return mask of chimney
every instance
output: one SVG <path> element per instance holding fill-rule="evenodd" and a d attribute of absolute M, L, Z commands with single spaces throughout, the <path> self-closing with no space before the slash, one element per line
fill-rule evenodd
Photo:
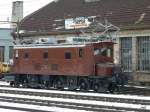
<path fill-rule="evenodd" d="M 14 1 L 12 4 L 12 14 L 11 21 L 13 22 L 17 22 L 22 20 L 23 18 L 23 1 Z M 14 24 L 13 23 L 12 28 L 15 28 L 17 26 Z"/>

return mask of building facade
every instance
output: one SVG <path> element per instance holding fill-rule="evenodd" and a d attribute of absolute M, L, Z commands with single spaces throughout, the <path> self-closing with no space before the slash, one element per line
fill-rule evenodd
<path fill-rule="evenodd" d="M 131 31 L 133 30 L 127 31 L 125 31 L 119 32 L 118 36 L 119 38 L 119 46 L 117 51 L 119 51 L 117 55 L 119 56 L 119 63 L 121 63 L 123 71 L 131 76 L 130 77 L 130 78 L 141 83 L 145 82 L 149 83 L 150 81 L 150 30 L 144 30 L 140 29 L 142 30 L 137 30 Z"/>
<path fill-rule="evenodd" d="M 47 5 L 39 10 L 28 16 L 23 19 L 20 24 L 20 30 L 22 30 L 22 34 L 20 34 L 22 39 L 28 39 L 49 38 L 56 38 L 59 42 L 63 42 L 67 38 L 77 36 L 83 36 L 82 30 L 86 34 L 90 36 L 89 31 L 93 30 L 89 28 L 91 22 L 96 22 L 104 23 L 107 21 L 120 28 L 120 31 L 115 35 L 117 39 L 117 45 L 115 45 L 115 49 L 114 58 L 116 63 L 121 63 L 123 72 L 129 75 L 131 80 L 136 82 L 145 83 L 150 83 L 150 0 L 136 0 L 136 4 L 134 0 L 57 0 Z M 96 28 L 97 34 L 101 34 L 101 32 Z M 84 24 L 81 28 L 80 24 L 82 21 Z M 77 22 L 79 25 L 73 24 Z"/>
<path fill-rule="evenodd" d="M 12 60 L 12 56 L 13 42 L 13 37 L 11 36 L 12 30 L 13 29 L 5 28 L 0 28 L 0 62 L 10 63 L 9 62 L 11 58 Z"/>

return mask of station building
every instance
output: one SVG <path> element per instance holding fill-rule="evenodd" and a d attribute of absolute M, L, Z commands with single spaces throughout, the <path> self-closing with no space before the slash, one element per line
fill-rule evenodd
<path fill-rule="evenodd" d="M 129 74 L 130 78 L 131 79 L 136 82 L 143 83 L 150 83 L 150 0 L 93 0 L 55 0 L 50 3 L 26 17 L 20 22 L 19 29 L 23 32 L 19 35 L 23 39 L 30 39 L 49 38 L 53 38 L 57 39 L 58 43 L 64 42 L 66 38 L 72 37 L 79 36 L 83 35 L 82 30 L 85 33 L 90 35 L 89 33 L 91 29 L 89 27 L 90 23 L 97 22 L 103 23 L 107 21 L 116 26 L 121 30 L 114 36 L 117 38 L 117 45 L 115 45 L 115 49 L 114 58 L 116 63 L 120 63 L 122 65 L 122 69 L 124 73 Z M 76 22 L 80 22 L 78 21 L 82 21 L 82 25 L 80 27 L 74 26 Z M 97 34 L 101 32 L 100 30 L 97 30 Z"/>
<path fill-rule="evenodd" d="M 12 30 L 13 29 L 7 28 L 0 28 L 0 62 L 9 63 L 10 61 L 11 58 L 12 60 L 12 56 L 13 42 L 13 37 L 11 36 Z"/>

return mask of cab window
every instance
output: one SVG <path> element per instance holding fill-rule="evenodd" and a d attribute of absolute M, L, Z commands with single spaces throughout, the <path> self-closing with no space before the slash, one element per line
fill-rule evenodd
<path fill-rule="evenodd" d="M 65 52 L 65 59 L 71 59 L 71 52 Z"/>
<path fill-rule="evenodd" d="M 44 51 L 43 54 L 43 59 L 48 59 L 48 51 Z"/>
<path fill-rule="evenodd" d="M 24 54 L 24 59 L 28 59 L 29 58 L 29 54 L 30 53 L 26 52 Z"/>
<path fill-rule="evenodd" d="M 95 48 L 94 50 L 94 54 L 95 56 L 99 55 L 99 56 L 112 57 L 112 49 L 110 48 L 103 47 L 105 48 Z"/>
<path fill-rule="evenodd" d="M 84 57 L 83 56 L 83 49 L 81 48 L 80 47 L 78 51 L 79 57 L 80 58 Z"/>

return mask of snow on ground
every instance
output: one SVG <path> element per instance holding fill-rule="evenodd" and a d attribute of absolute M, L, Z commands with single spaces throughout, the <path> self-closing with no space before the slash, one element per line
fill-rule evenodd
<path fill-rule="evenodd" d="M 46 111 L 59 112 L 92 112 L 90 111 L 81 110 L 69 109 L 65 108 L 53 107 L 43 106 L 33 105 L 29 104 L 31 105 L 25 104 L 14 103 L 4 102 L 0 102 L 0 106 L 11 107 L 13 107 L 25 109 L 30 109 L 42 111 Z M 9 110 L 7 111 L 7 109 L 3 109 L 5 110 L 0 112 L 24 112 L 26 111 L 18 111 L 16 110 L 12 111 L 14 110 L 10 111 Z"/>
<path fill-rule="evenodd" d="M 36 96 L 32 96 L 12 94 L 6 94 L 1 93 L 0 96 L 7 96 L 12 97 L 25 98 L 34 99 L 45 100 L 52 101 L 69 102 L 81 104 L 90 104 L 103 106 L 118 107 L 130 108 L 137 109 L 144 109 L 148 111 L 150 111 L 150 105 L 145 105 L 133 104 L 121 103 L 111 102 L 95 101 L 89 100 L 91 101 L 85 100 L 67 99 L 58 98 L 42 97 Z M 125 99 L 134 99 L 145 100 L 150 101 L 150 97 L 139 96 L 133 95 L 118 95 L 110 94 L 92 93 L 74 92 L 69 91 L 65 91 L 49 90 L 38 89 L 34 89 L 18 88 L 0 87 L 0 89 L 13 90 L 24 91 L 35 92 L 52 93 L 65 94 L 76 95 L 89 96 L 106 97 L 122 98 Z M 30 108 L 37 109 L 35 110 L 40 109 L 42 111 L 44 109 L 51 111 L 60 112 L 79 112 L 79 110 L 69 109 L 54 107 L 39 106 L 35 105 L 22 104 L 12 103 L 4 102 L 0 102 L 0 106 L 17 107 Z M 26 112 L 24 111 L 13 110 L 5 109 L 1 109 L 0 107 L 0 111 L 3 112 Z M 10 85 L 6 82 L 0 81 L 0 85 Z M 80 112 L 87 112 L 85 111 L 81 111 L 80 109 Z"/>
<path fill-rule="evenodd" d="M 28 112 L 26 111 L 16 110 L 6 109 L 0 108 L 0 112 Z"/>
<path fill-rule="evenodd" d="M 4 85 L 8 86 L 10 84 L 8 82 L 4 81 L 0 81 L 0 85 Z"/>
<path fill-rule="evenodd" d="M 137 109 L 141 109 L 145 108 L 143 109 L 150 111 L 150 105 L 146 105 L 134 104 L 121 103 L 111 102 L 100 101 L 88 100 L 83 100 L 71 99 L 55 98 L 46 97 L 32 96 L 25 95 L 11 94 L 1 93 L 0 96 L 6 96 L 16 98 L 16 97 L 19 98 L 34 99 L 39 100 L 43 101 L 41 100 L 48 101 L 55 101 L 62 102 L 66 103 L 65 102 L 69 103 L 70 102 L 78 104 L 84 104 L 91 105 L 104 106 L 115 107 L 119 107 L 124 108 L 122 107 L 127 108 Z M 1 106 L 1 102 L 0 104 Z"/>
<path fill-rule="evenodd" d="M 136 86 L 130 85 L 126 85 L 126 87 L 129 87 L 140 88 L 150 89 L 150 86 Z"/>
<path fill-rule="evenodd" d="M 54 93 L 62 94 L 75 95 L 88 96 L 92 97 L 90 96 L 103 97 L 114 98 L 129 99 L 141 100 L 145 100 L 150 101 L 150 97 L 146 96 L 142 96 L 132 95 L 121 95 L 109 94 L 95 93 L 89 93 L 77 92 L 65 91 L 51 90 L 36 89 L 22 88 L 14 88 L 4 87 L 0 87 L 0 89 L 11 90 L 25 91 L 34 92 L 50 93 L 56 94 Z"/>

